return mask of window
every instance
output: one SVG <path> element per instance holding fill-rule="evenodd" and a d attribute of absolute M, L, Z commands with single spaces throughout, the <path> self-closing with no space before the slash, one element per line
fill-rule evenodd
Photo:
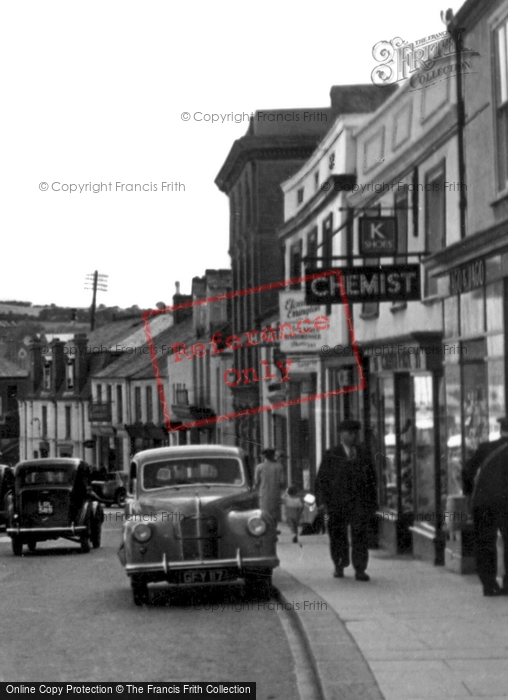
<path fill-rule="evenodd" d="M 304 197 L 304 188 L 301 188 L 297 190 L 297 204 L 299 204 L 303 203 Z"/>
<path fill-rule="evenodd" d="M 508 44 L 508 20 L 505 20 L 501 26 L 495 32 L 495 65 L 496 85 L 497 155 L 498 186 L 499 190 L 503 190 L 508 187 L 508 52 L 507 48 Z"/>
<path fill-rule="evenodd" d="M 135 422 L 142 422 L 141 394 L 141 387 L 135 387 Z"/>
<path fill-rule="evenodd" d="M 443 249 L 446 244 L 446 208 L 445 185 L 445 167 L 443 163 L 436 169 L 427 174 L 425 180 L 425 231 L 426 241 L 425 250 L 431 254 L 435 253 Z M 425 297 L 437 294 L 437 278 L 431 278 L 426 272 L 425 277 Z"/>
<path fill-rule="evenodd" d="M 301 239 L 290 247 L 290 279 L 300 278 L 302 274 L 302 241 Z M 296 290 L 301 289 L 301 282 L 297 282 L 291 285 L 291 289 Z"/>
<path fill-rule="evenodd" d="M 48 415 L 47 406 L 42 406 L 42 438 L 46 438 L 48 434 Z"/>
<path fill-rule="evenodd" d="M 147 385 L 146 390 L 146 415 L 147 419 L 146 422 L 153 422 L 153 406 L 152 387 Z"/>
<path fill-rule="evenodd" d="M 97 384 L 96 394 L 97 398 L 97 403 L 102 403 L 102 386 L 101 384 Z"/>
<path fill-rule="evenodd" d="M 72 435 L 72 419 L 71 410 L 72 410 L 71 406 L 66 406 L 65 409 L 65 439 L 71 439 Z"/>
<path fill-rule="evenodd" d="M 307 249 L 306 256 L 309 260 L 308 259 L 307 267 L 313 268 L 317 267 L 317 261 L 312 259 L 317 257 L 318 253 L 317 246 L 317 226 L 308 234 L 307 239 Z"/>
<path fill-rule="evenodd" d="M 120 424 L 123 422 L 123 399 L 122 386 L 117 384 L 116 389 L 116 401 L 117 419 L 117 423 Z"/>
<path fill-rule="evenodd" d="M 112 399 L 112 387 L 111 385 L 107 385 L 106 390 L 106 401 L 109 408 L 111 411 Z"/>
<path fill-rule="evenodd" d="M 52 358 L 45 358 L 43 370 L 43 386 L 44 390 L 49 391 L 51 390 Z"/>
<path fill-rule="evenodd" d="M 75 380 L 75 376 L 74 372 L 75 370 L 75 366 L 74 359 L 69 359 L 67 363 L 66 370 L 66 377 L 67 389 L 70 390 L 74 389 Z"/>
<path fill-rule="evenodd" d="M 319 188 L 319 171 L 316 171 L 314 174 L 314 184 L 315 190 L 316 192 Z"/>
<path fill-rule="evenodd" d="M 323 238 L 322 244 L 323 252 L 322 254 L 324 259 L 322 266 L 326 268 L 333 267 L 332 254 L 333 256 L 333 240 L 332 236 L 333 222 L 333 214 L 330 214 L 324 221 L 322 226 Z"/>
<path fill-rule="evenodd" d="M 395 194 L 394 201 L 395 214 L 397 229 L 397 251 L 400 254 L 394 257 L 394 264 L 407 264 L 408 238 L 408 229 L 409 201 L 407 191 L 403 191 Z M 407 302 L 393 302 L 392 308 L 402 309 L 407 307 Z"/>

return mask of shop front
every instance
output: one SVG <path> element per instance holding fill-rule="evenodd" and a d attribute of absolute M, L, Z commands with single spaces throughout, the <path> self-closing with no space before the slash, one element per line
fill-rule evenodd
<path fill-rule="evenodd" d="M 444 409 L 443 373 L 442 369 L 443 347 L 440 335 L 436 333 L 420 333 L 363 348 L 363 356 L 368 365 L 368 403 L 364 407 L 366 422 L 370 429 L 366 437 L 371 447 L 377 469 L 379 496 L 379 536 L 381 545 L 393 553 L 412 553 L 417 557 L 439 564 L 444 563 L 443 516 L 447 492 L 446 473 L 443 449 L 445 437 L 441 427 Z"/>

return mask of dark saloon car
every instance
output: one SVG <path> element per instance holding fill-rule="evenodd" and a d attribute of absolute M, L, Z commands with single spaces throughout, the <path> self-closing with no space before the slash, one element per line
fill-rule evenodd
<path fill-rule="evenodd" d="M 14 469 L 14 487 L 9 512 L 9 522 L 6 533 L 11 537 L 13 553 L 18 556 L 22 554 L 23 544 L 27 545 L 30 551 L 34 551 L 38 542 L 63 538 L 79 543 L 83 553 L 90 552 L 90 541 L 95 549 L 101 545 L 102 522 L 104 518 L 102 505 L 93 497 L 89 481 L 90 467 L 80 459 L 62 458 L 45 458 L 20 462 Z"/>
<path fill-rule="evenodd" d="M 212 445 L 159 448 L 143 451 L 134 456 L 130 471 L 123 540 L 119 556 L 131 581 L 134 603 L 140 605 L 147 603 L 149 598 L 148 583 L 164 581 L 175 586 L 214 585 L 241 580 L 254 591 L 266 593 L 271 590 L 272 571 L 279 563 L 276 553 L 276 528 L 270 517 L 260 510 L 258 494 L 253 488 L 242 451 L 237 448 Z"/>
<path fill-rule="evenodd" d="M 95 478 L 92 473 L 92 488 L 99 501 L 108 505 L 116 504 L 121 507 L 124 507 L 126 502 L 126 485 L 127 475 L 121 472 L 111 472 L 104 475 L 103 479 Z"/>

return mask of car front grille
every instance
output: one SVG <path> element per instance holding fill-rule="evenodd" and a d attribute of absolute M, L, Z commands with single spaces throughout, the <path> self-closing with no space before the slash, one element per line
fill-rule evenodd
<path fill-rule="evenodd" d="M 188 515 L 180 520 L 180 535 L 182 542 L 182 552 L 184 560 L 189 560 L 212 559 L 218 558 L 219 550 L 219 531 L 217 519 L 213 516 L 201 515 Z"/>

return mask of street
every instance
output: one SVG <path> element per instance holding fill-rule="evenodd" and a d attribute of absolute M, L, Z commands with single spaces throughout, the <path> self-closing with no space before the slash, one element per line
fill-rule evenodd
<path fill-rule="evenodd" d="M 25 548 L 23 557 L 13 557 L 9 537 L 0 532 L 0 613 L 2 636 L 0 643 L 0 680 L 12 682 L 37 681 L 252 681 L 257 682 L 257 698 L 292 700 L 297 694 L 292 655 L 278 613 L 263 602 L 246 599 L 239 585 L 212 590 L 196 589 L 176 592 L 169 598 L 169 586 L 160 586 L 152 590 L 152 601 L 148 607 L 139 608 L 133 604 L 129 581 L 115 554 L 120 540 L 122 510 L 106 509 L 102 547 L 87 554 L 80 554 L 79 545 L 61 540 L 39 544 L 35 553 L 31 554 Z"/>

